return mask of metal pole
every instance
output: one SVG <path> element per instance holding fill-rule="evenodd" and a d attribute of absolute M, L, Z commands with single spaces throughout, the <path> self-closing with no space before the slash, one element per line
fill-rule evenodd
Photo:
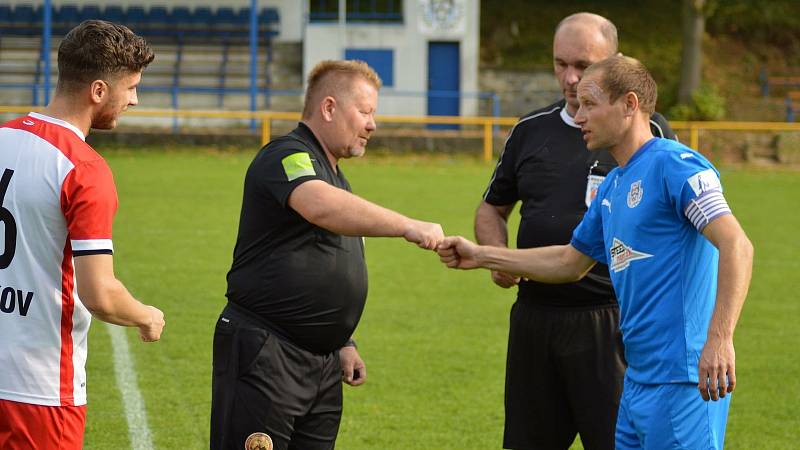
<path fill-rule="evenodd" d="M 341 54 L 341 58 L 345 58 L 346 40 L 346 0 L 339 0 L 338 7 L 338 14 L 339 42 Z"/>
<path fill-rule="evenodd" d="M 699 146 L 699 128 L 695 123 L 690 123 L 690 148 L 691 148 L 699 152 L 700 151 Z"/>
<path fill-rule="evenodd" d="M 45 105 L 49 104 L 50 96 L 50 81 L 51 69 L 50 58 L 51 44 L 50 39 L 51 35 L 52 15 L 52 7 L 51 0 L 44 0 L 43 13 L 42 50 L 42 57 L 44 65 L 44 78 L 43 82 L 44 92 L 44 103 Z"/>
<path fill-rule="evenodd" d="M 258 5 L 258 0 L 250 0 L 250 28 L 249 39 L 250 61 L 250 111 L 254 113 L 257 109 L 258 81 L 258 67 L 257 63 L 258 53 L 258 13 L 257 9 Z M 253 117 L 250 126 L 252 130 L 256 130 L 256 121 Z"/>
<path fill-rule="evenodd" d="M 490 161 L 492 158 L 493 148 L 493 144 L 492 121 L 488 120 L 484 123 L 483 150 L 483 161 Z"/>
<path fill-rule="evenodd" d="M 268 114 L 262 117 L 262 146 L 266 145 L 270 142 L 271 138 L 271 118 Z"/>

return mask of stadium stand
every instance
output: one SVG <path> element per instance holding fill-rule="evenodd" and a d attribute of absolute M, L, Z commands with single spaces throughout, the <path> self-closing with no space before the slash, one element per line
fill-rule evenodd
<path fill-rule="evenodd" d="M 102 19 L 125 24 L 139 34 L 145 36 L 156 49 L 157 57 L 141 87 L 142 92 L 153 91 L 171 94 L 170 107 L 177 108 L 179 93 L 210 94 L 218 107 L 223 107 L 227 94 L 241 94 L 247 92 L 249 84 L 249 8 L 234 9 L 229 7 L 211 8 L 206 7 L 130 6 L 107 6 L 103 8 L 89 4 L 66 4 L 54 9 L 52 19 L 52 35 L 50 61 L 54 62 L 60 36 L 82 21 L 88 19 Z M 43 12 L 41 6 L 20 5 L 14 6 L 0 5 L 0 90 L 31 90 L 31 102 L 21 102 L 39 105 L 42 84 Z M 259 75 L 259 91 L 263 93 L 266 104 L 270 87 L 269 67 L 272 61 L 273 38 L 278 34 L 280 19 L 277 9 L 265 8 L 258 12 L 258 30 L 260 53 L 258 57 Z"/>
<path fill-rule="evenodd" d="M 786 109 L 786 122 L 794 122 L 796 118 L 796 114 L 800 111 L 800 91 L 790 91 L 786 93 L 785 101 Z"/>
<path fill-rule="evenodd" d="M 778 87 L 795 89 L 800 88 L 800 76 L 771 76 L 765 68 L 762 68 L 759 74 L 759 79 L 761 86 L 761 91 L 763 96 L 769 96 L 771 88 Z"/>
<path fill-rule="evenodd" d="M 796 90 L 800 88 L 800 76 L 771 76 L 766 68 L 762 67 L 759 73 L 759 83 L 761 88 L 761 92 L 764 97 L 769 97 L 771 93 L 775 93 L 784 94 L 784 102 L 787 122 L 794 122 L 797 114 L 800 110 L 800 91 Z"/>

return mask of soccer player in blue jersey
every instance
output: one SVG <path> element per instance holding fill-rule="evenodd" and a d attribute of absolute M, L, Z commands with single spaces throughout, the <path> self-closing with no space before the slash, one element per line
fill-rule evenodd
<path fill-rule="evenodd" d="M 717 170 L 699 153 L 672 140 L 654 138 L 648 124 L 657 99 L 657 86 L 645 67 L 634 58 L 615 56 L 588 67 L 578 87 L 579 109 L 575 117 L 589 150 L 607 148 L 620 166 L 609 173 L 582 222 L 578 225 L 569 244 L 518 250 L 476 245 L 461 237 L 448 237 L 439 247 L 440 260 L 452 268 L 469 269 L 483 267 L 550 283 L 572 282 L 583 277 L 596 262 L 607 263 L 618 298 L 627 367 L 616 427 L 616 449 L 660 449 L 665 448 L 722 449 L 730 397 L 736 385 L 733 333 L 747 293 L 751 276 L 753 248 L 725 200 Z"/>

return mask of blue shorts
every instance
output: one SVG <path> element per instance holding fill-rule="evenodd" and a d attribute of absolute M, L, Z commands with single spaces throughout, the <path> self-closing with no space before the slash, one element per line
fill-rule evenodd
<path fill-rule="evenodd" d="M 722 449 L 731 395 L 717 401 L 704 401 L 695 384 L 684 383 L 678 384 L 642 384 L 632 381 L 626 375 L 617 419 L 616 432 L 616 450 L 641 449 L 651 450 L 660 449 Z"/>

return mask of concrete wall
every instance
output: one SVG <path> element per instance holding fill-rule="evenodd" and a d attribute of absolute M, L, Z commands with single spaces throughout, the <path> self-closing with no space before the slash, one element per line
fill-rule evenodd
<path fill-rule="evenodd" d="M 417 0 L 403 0 L 404 23 L 387 25 L 357 24 L 349 23 L 342 29 L 338 23 L 329 24 L 309 23 L 305 31 L 303 70 L 303 80 L 317 62 L 327 59 L 339 59 L 344 57 L 344 51 L 347 47 L 366 49 L 373 48 L 394 49 L 394 87 L 382 89 L 378 107 L 379 114 L 422 115 L 427 114 L 427 99 L 423 96 L 402 96 L 396 91 L 412 91 L 422 93 L 428 90 L 428 74 L 427 69 L 428 41 L 460 41 L 460 86 L 462 92 L 478 92 L 478 82 L 480 7 L 480 0 L 463 0 L 464 17 L 461 29 L 450 31 L 434 31 L 423 29 L 421 1 Z M 475 115 L 478 111 L 478 100 L 471 98 L 463 98 L 460 111 L 462 115 Z"/>
<path fill-rule="evenodd" d="M 154 6 L 165 6 L 169 8 L 176 6 L 193 7 L 210 7 L 214 9 L 220 6 L 235 8 L 250 7 L 250 0 L 226 0 L 222 2 L 218 0 L 89 0 L 56 0 L 51 3 L 56 7 L 66 4 L 81 5 L 93 4 L 102 7 L 109 5 L 118 5 L 123 7 L 134 6 L 141 6 L 147 8 Z M 258 8 L 273 7 L 278 9 L 280 18 L 280 33 L 275 40 L 282 41 L 295 42 L 301 40 L 301 31 L 304 20 L 303 11 L 303 5 L 306 1 L 292 0 L 258 0 Z M 2 2 L 13 6 L 26 4 L 36 6 L 44 4 L 43 0 L 2 0 Z"/>
<path fill-rule="evenodd" d="M 480 71 L 480 90 L 495 92 L 498 96 L 500 101 L 500 116 L 518 117 L 534 110 L 542 108 L 563 98 L 559 85 L 551 69 L 546 69 L 531 71 L 485 69 Z"/>

